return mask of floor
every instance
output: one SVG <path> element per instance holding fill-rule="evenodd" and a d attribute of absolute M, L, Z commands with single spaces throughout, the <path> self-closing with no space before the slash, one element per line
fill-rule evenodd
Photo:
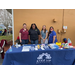
<path fill-rule="evenodd" d="M 3 61 L 2 57 L 1 59 L 1 53 L 0 56 L 0 65 L 2 65 Z"/>

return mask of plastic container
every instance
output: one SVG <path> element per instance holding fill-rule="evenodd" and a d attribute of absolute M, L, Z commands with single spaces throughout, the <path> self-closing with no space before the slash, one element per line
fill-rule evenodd
<path fill-rule="evenodd" d="M 72 43 L 70 39 L 68 37 L 68 43 Z"/>
<path fill-rule="evenodd" d="M 34 47 L 32 45 L 30 49 L 32 50 L 30 51 L 34 51 Z"/>
<path fill-rule="evenodd" d="M 16 43 L 16 48 L 18 48 L 18 43 Z"/>
<path fill-rule="evenodd" d="M 72 43 L 70 39 L 68 37 L 68 42 L 69 46 L 72 46 Z"/>
<path fill-rule="evenodd" d="M 62 47 L 66 46 L 65 45 L 65 43 L 62 43 Z"/>
<path fill-rule="evenodd" d="M 12 52 L 12 47 L 10 45 L 9 51 Z"/>
<path fill-rule="evenodd" d="M 69 43 L 69 46 L 72 46 L 72 43 Z"/>

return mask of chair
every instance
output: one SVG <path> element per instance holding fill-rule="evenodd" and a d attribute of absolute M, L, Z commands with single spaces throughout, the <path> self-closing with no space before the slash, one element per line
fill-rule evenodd
<path fill-rule="evenodd" d="M 1 48 L 0 53 L 3 60 L 4 58 L 4 49 L 5 41 L 3 40 L 1 40 L 0 45 L 0 50 Z"/>

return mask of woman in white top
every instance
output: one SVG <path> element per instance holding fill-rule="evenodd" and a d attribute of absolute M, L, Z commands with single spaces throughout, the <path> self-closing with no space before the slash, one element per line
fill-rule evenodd
<path fill-rule="evenodd" d="M 48 32 L 46 29 L 46 26 L 44 24 L 41 31 L 41 44 L 48 44 L 48 38 L 47 40 Z"/>

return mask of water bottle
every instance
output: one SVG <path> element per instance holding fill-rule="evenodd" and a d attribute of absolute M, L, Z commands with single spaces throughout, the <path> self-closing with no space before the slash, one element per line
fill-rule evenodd
<path fill-rule="evenodd" d="M 18 48 L 18 43 L 16 43 L 16 48 Z"/>
<path fill-rule="evenodd" d="M 71 41 L 70 39 L 70 43 L 73 43 Z"/>
<path fill-rule="evenodd" d="M 12 52 L 12 47 L 10 45 L 9 51 Z"/>
<path fill-rule="evenodd" d="M 72 43 L 70 39 L 68 37 L 68 42 L 69 46 L 72 46 Z"/>
<path fill-rule="evenodd" d="M 68 42 L 69 44 L 70 40 L 68 37 Z"/>
<path fill-rule="evenodd" d="M 68 43 L 72 43 L 70 39 L 68 37 Z"/>

